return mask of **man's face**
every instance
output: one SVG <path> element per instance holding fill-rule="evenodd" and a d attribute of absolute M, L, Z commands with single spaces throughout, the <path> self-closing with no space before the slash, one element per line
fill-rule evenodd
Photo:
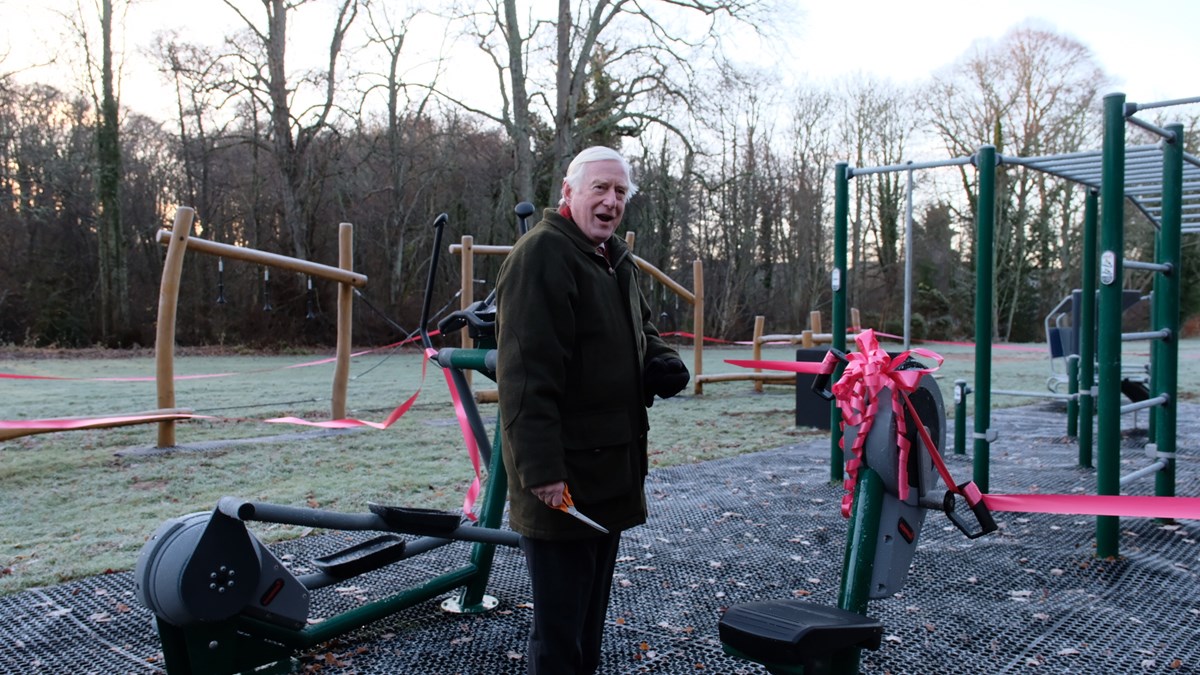
<path fill-rule="evenodd" d="M 628 181 L 621 163 L 616 160 L 603 160 L 585 163 L 579 189 L 574 188 L 564 181 L 563 189 L 573 219 L 584 234 L 594 243 L 598 244 L 607 240 L 617 228 L 623 216 L 626 195 L 629 189 Z"/>

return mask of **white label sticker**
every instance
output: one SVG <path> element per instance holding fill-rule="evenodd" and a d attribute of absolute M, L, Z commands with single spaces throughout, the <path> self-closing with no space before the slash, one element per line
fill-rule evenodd
<path fill-rule="evenodd" d="M 1100 282 L 1104 285 L 1111 285 L 1115 280 L 1116 271 L 1115 256 L 1114 251 L 1104 251 L 1101 256 L 1100 263 Z"/>
<path fill-rule="evenodd" d="M 831 276 L 831 282 L 832 290 L 835 292 L 839 291 L 841 286 L 841 270 L 838 268 L 833 268 Z"/>

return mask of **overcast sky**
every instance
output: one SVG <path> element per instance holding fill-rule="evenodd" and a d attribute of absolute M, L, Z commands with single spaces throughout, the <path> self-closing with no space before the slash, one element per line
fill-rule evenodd
<path fill-rule="evenodd" d="M 1076 39 L 1092 49 L 1099 63 L 1116 82 L 1114 90 L 1124 91 L 1130 101 L 1145 102 L 1200 96 L 1200 0 L 992 0 L 980 3 L 967 0 L 857 0 L 792 0 L 793 10 L 783 19 L 782 44 L 745 43 L 741 58 L 752 61 L 758 52 L 783 54 L 779 66 L 787 71 L 785 79 L 833 79 L 860 71 L 903 83 L 916 82 L 959 59 L 976 40 L 997 39 L 1018 23 L 1031 19 Z M 178 28 L 186 39 L 214 43 L 237 21 L 220 0 L 136 0 L 126 19 L 126 57 L 122 98 L 124 107 L 155 116 L 169 115 L 172 107 L 170 91 L 160 79 L 142 51 L 158 30 Z M 8 54 L 0 64 L 0 72 L 23 70 L 33 64 L 49 60 L 55 49 L 67 43 L 53 7 L 74 7 L 74 0 L 44 0 L 34 3 L 15 0 L 0 0 L 0 54 Z M 71 87 L 71 74 L 49 68 L 36 68 L 22 72 L 21 78 Z M 435 55 L 444 34 L 427 26 L 419 32 L 428 56 Z M 494 75 L 488 74 L 476 88 L 494 87 Z M 304 56 L 293 47 L 288 57 L 294 65 Z M 306 30 L 301 24 L 290 29 L 294 36 Z M 327 40 L 327 30 L 322 30 L 315 45 Z M 465 64 L 460 71 L 479 71 Z M 318 59 L 322 48 L 309 51 Z M 89 8 L 92 0 L 80 0 Z"/>

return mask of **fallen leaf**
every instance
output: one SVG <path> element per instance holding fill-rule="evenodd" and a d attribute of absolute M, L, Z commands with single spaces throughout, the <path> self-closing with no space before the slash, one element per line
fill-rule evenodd
<path fill-rule="evenodd" d="M 1061 656 L 1078 655 L 1082 653 L 1079 650 L 1072 648 L 1065 648 L 1056 653 Z"/>

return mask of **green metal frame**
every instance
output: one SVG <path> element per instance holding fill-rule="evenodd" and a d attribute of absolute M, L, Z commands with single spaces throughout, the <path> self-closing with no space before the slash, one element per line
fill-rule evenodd
<path fill-rule="evenodd" d="M 1119 495 L 1120 466 L 1121 383 L 1121 346 L 1124 232 L 1124 187 L 1125 145 L 1124 94 L 1108 94 L 1104 99 L 1104 127 L 1102 159 L 1102 183 L 1100 197 L 1100 278 L 1098 315 L 1097 360 L 1098 399 L 1097 407 L 1097 495 Z M 1119 519 L 1114 516 L 1098 516 L 1096 525 L 1097 555 L 1102 558 L 1117 556 Z"/>
<path fill-rule="evenodd" d="M 1180 308 L 1181 228 L 1182 218 L 1183 124 L 1171 124 L 1165 128 L 1174 136 L 1163 146 L 1163 199 L 1160 228 L 1156 245 L 1157 262 L 1171 266 L 1174 273 L 1155 275 L 1154 294 L 1156 327 L 1169 331 L 1171 338 L 1156 344 L 1152 378 L 1152 392 L 1153 396 L 1166 395 L 1169 403 L 1156 410 L 1155 441 L 1158 451 L 1167 464 L 1155 476 L 1155 495 L 1167 497 L 1175 496 L 1176 465 L 1175 461 L 1177 425 L 1176 413 L 1178 366 L 1178 340 L 1176 336 L 1180 335 Z"/>
<path fill-rule="evenodd" d="M 1079 367 L 1079 406 L 1078 465 L 1083 468 L 1092 468 L 1093 462 L 1096 381 L 1095 366 L 1095 331 L 1089 328 L 1095 325 L 1096 302 L 1098 209 L 1098 191 L 1089 189 L 1085 198 L 1083 232 L 1082 275 L 1080 306 L 1079 347 L 1080 356 Z"/>
<path fill-rule="evenodd" d="M 977 199 L 975 331 L 975 403 L 973 457 L 973 480 L 982 492 L 989 492 L 990 458 L 991 374 L 994 297 L 994 239 L 996 150 L 994 146 L 984 145 L 977 150 L 975 161 L 978 179 Z"/>
<path fill-rule="evenodd" d="M 832 346 L 844 352 L 846 348 L 846 303 L 848 283 L 847 262 L 849 170 L 848 163 L 840 162 L 835 165 L 834 253 L 834 274 L 837 280 L 836 284 L 831 283 L 833 296 L 832 337 Z M 831 434 L 830 461 L 830 481 L 835 484 L 844 480 L 844 454 L 841 446 L 843 435 L 839 408 L 831 401 L 830 406 Z M 832 377 L 835 382 L 840 378 L 846 366 L 839 362 Z"/>

